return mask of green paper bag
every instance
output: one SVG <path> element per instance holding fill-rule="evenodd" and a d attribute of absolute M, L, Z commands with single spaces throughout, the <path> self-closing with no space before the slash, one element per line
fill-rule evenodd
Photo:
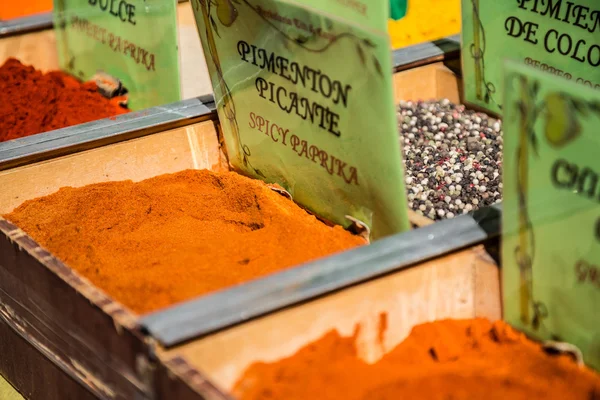
<path fill-rule="evenodd" d="M 177 26 L 177 2 L 173 0 L 54 0 L 54 24 L 56 32 L 59 62 L 61 69 L 84 81 L 90 80 L 99 72 L 117 79 L 127 91 L 129 109 L 138 110 L 181 100 Z"/>
<path fill-rule="evenodd" d="M 584 87 L 600 89 L 600 0 L 462 0 L 462 60 L 465 101 L 497 114 L 502 113 L 503 91 L 503 61 L 508 59 L 529 65 L 541 71 L 550 73 L 564 81 L 574 82 Z"/>
<path fill-rule="evenodd" d="M 503 290 L 504 316 L 507 322 L 539 339 L 571 343 L 580 349 L 586 362 L 596 369 L 600 369 L 600 163 L 597 158 L 600 151 L 600 92 L 515 63 L 510 63 L 505 76 L 504 143 L 503 242 Z"/>
<path fill-rule="evenodd" d="M 295 2 L 284 0 L 193 0 L 192 3 L 212 82 L 230 164 L 246 175 L 278 184 L 291 194 L 296 202 L 323 218 L 347 227 L 358 221 L 368 227 L 374 239 L 409 229 L 402 163 L 392 83 L 392 66 L 387 25 L 390 4 L 384 2 L 325 2 L 318 0 Z"/>

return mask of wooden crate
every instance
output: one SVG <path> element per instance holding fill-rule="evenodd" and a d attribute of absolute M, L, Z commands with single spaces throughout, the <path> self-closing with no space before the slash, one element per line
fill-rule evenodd
<path fill-rule="evenodd" d="M 99 398 L 130 399 L 152 398 L 153 391 L 151 354 L 153 354 L 151 343 L 139 329 L 136 316 L 96 288 L 42 248 L 23 232 L 4 219 L 0 219 L 0 318 L 15 330 L 24 334 L 31 343 L 39 343 L 37 347 L 66 373 L 76 378 L 82 386 L 95 393 Z M 213 122 L 209 121 L 168 131 L 0 172 L 0 214 L 9 212 L 25 200 L 49 194 L 66 185 L 76 187 L 97 182 L 130 179 L 137 181 L 161 174 L 193 168 L 218 168 L 222 159 Z M 0 370 L 12 383 L 19 379 L 3 365 Z M 33 388 L 35 379 L 28 382 Z"/>

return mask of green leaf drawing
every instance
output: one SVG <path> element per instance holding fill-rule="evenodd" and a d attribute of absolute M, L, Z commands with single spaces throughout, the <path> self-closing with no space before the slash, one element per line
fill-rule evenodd
<path fill-rule="evenodd" d="M 309 40 L 309 38 L 303 35 L 299 35 L 295 40 L 296 43 L 301 45 L 307 43 Z"/>
<path fill-rule="evenodd" d="M 581 126 L 577 119 L 576 112 L 587 114 L 585 105 L 576 102 L 565 94 L 553 92 L 548 94 L 544 100 L 546 111 L 545 129 L 544 130 L 546 140 L 552 147 L 560 148 L 577 138 L 581 130 Z"/>
<path fill-rule="evenodd" d="M 213 29 L 218 37 L 220 37 L 220 36 L 217 25 L 213 17 L 211 15 L 210 18 L 209 17 Z"/>
<path fill-rule="evenodd" d="M 529 134 L 530 136 L 531 145 L 534 152 L 535 156 L 539 157 L 539 149 L 538 140 L 533 129 L 531 129 Z"/>
<path fill-rule="evenodd" d="M 584 103 L 580 101 L 575 99 L 571 99 L 571 103 L 575 109 L 577 111 L 585 116 L 587 116 L 587 111 L 588 111 L 585 104 Z"/>
<path fill-rule="evenodd" d="M 375 48 L 376 46 L 370 39 L 366 38 L 364 40 L 363 38 L 363 43 L 367 46 L 371 48 Z"/>
<path fill-rule="evenodd" d="M 356 45 L 358 54 L 361 62 L 361 65 L 365 66 L 366 62 L 366 59 L 364 51 L 361 46 L 361 45 L 357 43 Z"/>
<path fill-rule="evenodd" d="M 373 59 L 376 70 L 380 76 L 384 77 L 383 71 L 381 65 L 379 61 L 376 57 L 373 57 Z"/>

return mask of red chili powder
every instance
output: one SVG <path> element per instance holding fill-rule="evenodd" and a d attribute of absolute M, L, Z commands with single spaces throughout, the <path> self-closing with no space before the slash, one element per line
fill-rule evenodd
<path fill-rule="evenodd" d="M 25 66 L 18 59 L 10 58 L 0 68 L 0 142 L 79 124 L 128 112 L 128 110 L 117 103 L 123 99 L 115 98 L 109 100 L 100 94 L 95 83 L 91 82 L 82 83 L 65 73 L 58 71 L 43 73 L 30 66 Z"/>
<path fill-rule="evenodd" d="M 341 337 L 337 331 L 330 332 L 321 339 L 304 347 L 294 355 L 272 364 L 256 363 L 249 368 L 235 386 L 234 393 L 241 400 L 275 399 L 298 400 L 314 399 L 325 400 L 388 400 L 411 399 L 446 400 L 529 400 L 533 399 L 558 400 L 600 400 L 600 375 L 589 369 L 580 367 L 567 355 L 552 356 L 545 353 L 539 344 L 528 339 L 502 321 L 492 323 L 484 319 L 468 320 L 445 320 L 421 325 L 414 328 L 408 338 L 375 364 L 370 365 L 358 358 L 355 345 L 358 329 L 353 337 Z"/>

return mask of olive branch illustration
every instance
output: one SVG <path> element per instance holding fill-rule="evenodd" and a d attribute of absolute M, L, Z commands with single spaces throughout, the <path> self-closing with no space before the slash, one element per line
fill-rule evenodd
<path fill-rule="evenodd" d="M 225 79 L 216 45 L 216 36 L 220 37 L 218 24 L 213 15 L 214 9 L 218 20 L 226 28 L 232 26 L 239 14 L 238 6 L 244 4 L 260 17 L 285 40 L 284 45 L 288 46 L 288 41 L 309 52 L 316 53 L 323 53 L 341 39 L 350 39 L 355 41 L 358 56 L 363 66 L 367 67 L 367 50 L 375 48 L 376 44 L 367 38 L 361 38 L 351 32 L 346 32 L 336 35 L 323 46 L 316 48 L 310 48 L 307 43 L 318 34 L 314 33 L 310 36 L 300 35 L 294 39 L 267 18 L 255 7 L 246 0 L 192 0 L 196 10 L 202 12 L 209 54 L 216 69 L 218 84 L 222 91 L 222 107 L 242 159 L 244 166 L 250 167 L 258 176 L 265 177 L 261 171 L 253 167 L 250 162 L 251 152 L 248 146 L 242 142 L 239 126 L 237 121 L 236 110 L 232 92 Z M 384 72 L 380 63 L 376 56 L 372 54 L 372 63 L 378 75 L 383 78 Z M 331 20 L 326 20 L 327 25 L 331 25 Z"/>
<path fill-rule="evenodd" d="M 261 171 L 253 167 L 249 160 L 251 153 L 249 147 L 242 142 L 239 130 L 236 114 L 235 104 L 233 100 L 232 93 L 225 79 L 216 45 L 215 33 L 218 35 L 218 26 L 212 15 L 213 8 L 216 8 L 217 17 L 222 25 L 226 27 L 231 26 L 236 19 L 238 14 L 237 8 L 232 3 L 240 4 L 237 0 L 195 0 L 194 4 L 197 11 L 201 10 L 205 27 L 208 49 L 212 61 L 216 69 L 218 84 L 222 92 L 222 108 L 226 119 L 233 134 L 236 146 L 242 156 L 242 161 L 245 166 L 252 168 L 258 176 L 265 177 Z"/>
<path fill-rule="evenodd" d="M 520 318 L 523 324 L 531 325 L 537 331 L 548 316 L 547 307 L 541 302 L 535 300 L 533 289 L 533 263 L 536 251 L 535 234 L 528 207 L 527 200 L 529 185 L 529 154 L 531 148 L 535 157 L 539 157 L 539 146 L 535 131 L 535 125 L 540 117 L 544 116 L 544 136 L 548 144 L 557 149 L 562 148 L 577 139 L 581 131 L 580 118 L 589 116 L 591 112 L 600 113 L 600 102 L 586 102 L 575 98 L 563 92 L 550 92 L 539 102 L 539 81 L 530 82 L 524 75 L 515 76 L 511 75 L 506 80 L 518 78 L 520 96 L 515 105 L 518 111 L 519 119 L 519 140 L 517 150 L 517 184 L 519 217 L 518 244 L 514 251 L 515 259 L 520 269 Z M 533 317 L 530 316 L 530 310 L 533 310 Z"/>
<path fill-rule="evenodd" d="M 477 99 L 485 101 L 488 104 L 492 102 L 502 109 L 502 105 L 494 100 L 494 95 L 496 92 L 496 88 L 494 84 L 486 80 L 485 65 L 486 39 L 485 30 L 480 15 L 479 0 L 471 0 L 473 13 L 473 42 L 470 47 L 470 53 L 475 63 L 475 72 L 476 94 Z"/>

